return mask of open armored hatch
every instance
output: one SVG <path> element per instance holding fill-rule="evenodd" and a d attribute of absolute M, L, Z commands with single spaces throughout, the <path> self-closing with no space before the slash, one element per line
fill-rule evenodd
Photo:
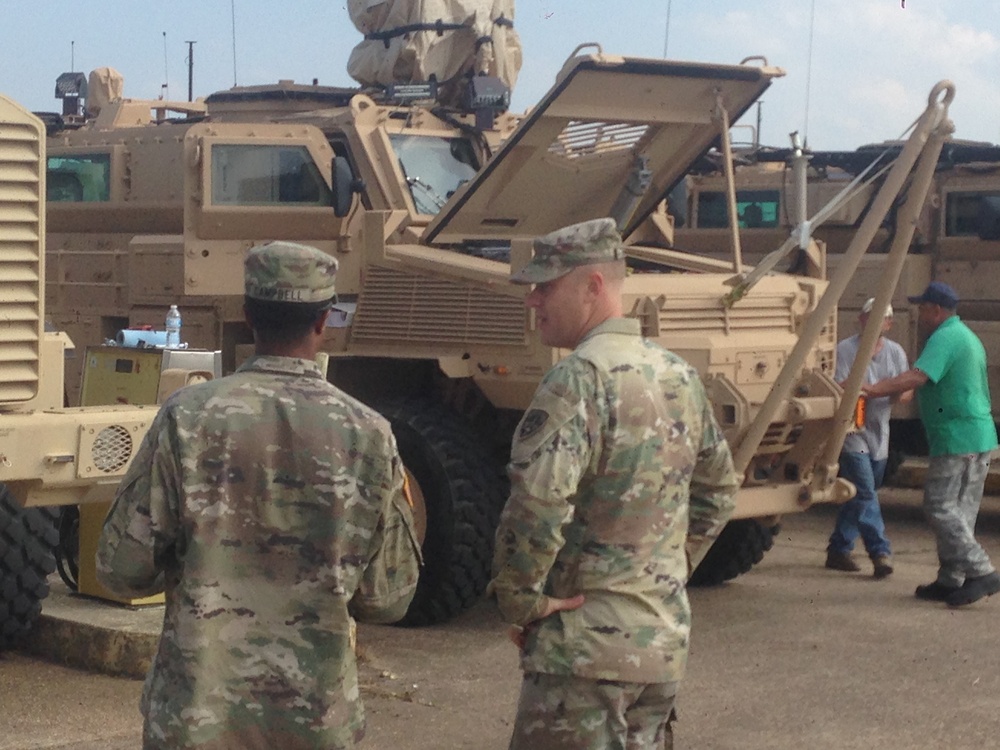
<path fill-rule="evenodd" d="M 430 243 L 456 243 L 466 240 L 502 240 L 538 236 L 563 226 L 599 216 L 614 216 L 624 237 L 628 237 L 694 164 L 762 94 L 774 78 L 785 74 L 779 67 L 740 65 L 719 65 L 627 58 L 599 54 L 571 58 L 546 96 L 527 115 L 509 139 L 474 178 L 459 188 L 428 226 L 423 239 Z"/>

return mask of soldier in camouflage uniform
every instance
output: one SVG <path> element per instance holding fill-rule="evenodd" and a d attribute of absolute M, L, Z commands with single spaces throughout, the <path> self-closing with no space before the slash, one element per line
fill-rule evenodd
<path fill-rule="evenodd" d="M 144 748 L 352 748 L 365 734 L 354 649 L 355 621 L 392 622 L 402 617 L 415 590 L 420 559 L 398 451 L 387 421 L 328 382 L 314 361 L 334 295 L 335 259 L 311 247 L 277 242 L 251 249 L 245 267 L 247 321 L 254 330 L 257 352 L 231 376 L 180 390 L 163 405 L 122 482 L 103 529 L 97 559 L 98 579 L 113 592 L 130 597 L 166 591 L 163 634 L 143 692 Z"/>
<path fill-rule="evenodd" d="M 669 721 L 686 662 L 691 614 L 685 588 L 688 575 L 731 515 L 739 479 L 697 372 L 679 357 L 641 337 L 639 321 L 623 317 L 621 289 L 626 272 L 621 239 L 611 218 L 569 226 L 535 241 L 533 261 L 511 278 L 515 283 L 536 284 L 525 301 L 534 311 L 543 344 L 574 350 L 545 376 L 517 430 L 509 470 L 513 488 L 498 529 L 491 589 L 506 620 L 516 627 L 524 679 L 510 748 L 588 750 L 665 748 L 673 744 Z"/>

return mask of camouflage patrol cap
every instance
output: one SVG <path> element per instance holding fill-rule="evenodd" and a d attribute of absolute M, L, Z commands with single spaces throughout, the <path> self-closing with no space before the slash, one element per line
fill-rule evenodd
<path fill-rule="evenodd" d="M 621 237 L 613 219 L 601 218 L 568 226 L 536 239 L 534 243 L 534 258 L 520 270 L 511 276 L 511 282 L 517 284 L 535 284 L 547 282 L 558 278 L 581 266 L 623 260 L 624 254 Z"/>
<path fill-rule="evenodd" d="M 289 242 L 276 241 L 251 248 L 245 262 L 245 295 L 249 298 L 267 301 L 293 303 L 313 303 L 329 301 L 335 296 L 335 280 L 338 264 L 335 258 L 313 247 Z"/>

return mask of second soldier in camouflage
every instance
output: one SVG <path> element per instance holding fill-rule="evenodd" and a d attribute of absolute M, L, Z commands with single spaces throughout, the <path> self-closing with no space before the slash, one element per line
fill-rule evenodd
<path fill-rule="evenodd" d="M 690 613 L 685 587 L 691 564 L 698 561 L 732 513 L 738 478 L 697 372 L 679 357 L 640 337 L 639 321 L 622 317 L 621 292 L 625 271 L 621 238 L 610 218 L 567 227 L 535 241 L 535 258 L 512 279 L 537 285 L 527 297 L 544 344 L 574 350 L 545 376 L 515 434 L 509 471 L 513 488 L 498 528 L 492 586 L 504 619 L 519 628 L 524 679 L 511 746 L 519 750 L 635 748 L 666 748 L 670 738 L 669 718 L 687 659 Z"/>

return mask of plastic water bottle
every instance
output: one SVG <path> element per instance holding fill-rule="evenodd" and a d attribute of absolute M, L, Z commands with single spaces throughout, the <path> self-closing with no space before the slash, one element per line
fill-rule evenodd
<path fill-rule="evenodd" d="M 165 319 L 166 339 L 165 348 L 179 348 L 181 343 L 180 332 L 182 323 L 182 319 L 177 305 L 171 305 Z"/>

